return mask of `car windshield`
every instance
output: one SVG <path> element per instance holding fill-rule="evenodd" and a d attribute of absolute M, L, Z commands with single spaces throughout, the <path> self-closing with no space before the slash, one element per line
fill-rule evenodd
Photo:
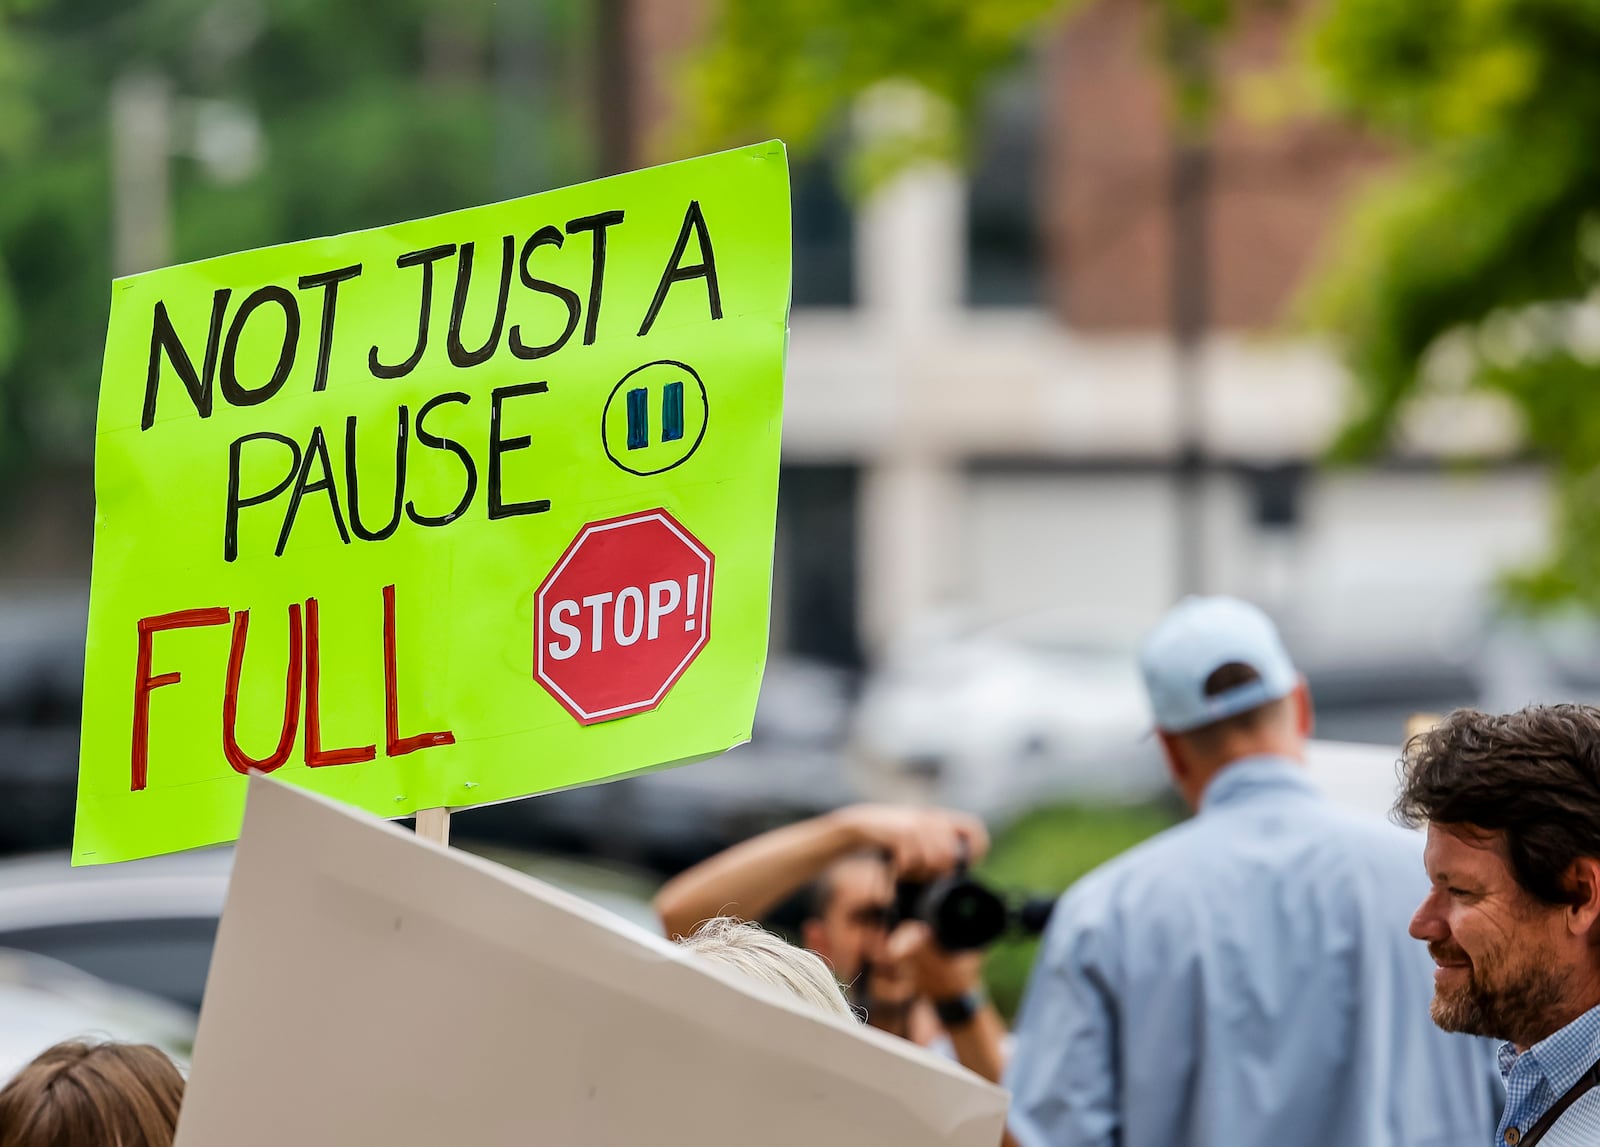
<path fill-rule="evenodd" d="M 87 972 L 107 982 L 154 995 L 195 1010 L 200 1007 L 217 926 L 216 918 L 98 920 L 59 924 L 0 933 L 0 946 L 49 957 Z"/>
<path fill-rule="evenodd" d="M 115 985 L 135 989 L 194 1010 L 201 1006 L 232 850 L 219 849 L 140 861 L 108 871 L 70 870 L 59 853 L 7 862 L 0 880 L 0 947 L 55 959 Z M 635 870 L 507 848 L 485 848 L 463 840 L 462 847 L 562 888 L 653 931 L 658 927 L 650 902 L 656 882 Z"/>
<path fill-rule="evenodd" d="M 974 636 L 1013 644 L 1041 656 L 1092 662 L 1125 661 L 1132 665 L 1138 648 L 1135 634 L 1078 619 L 1067 619 L 1052 615 L 1028 615 L 995 623 L 974 631 Z"/>

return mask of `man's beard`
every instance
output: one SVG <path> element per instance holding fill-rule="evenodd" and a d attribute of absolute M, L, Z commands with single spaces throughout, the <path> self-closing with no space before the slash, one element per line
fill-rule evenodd
<path fill-rule="evenodd" d="M 1436 985 L 1430 1009 L 1434 1022 L 1443 1030 L 1507 1040 L 1525 1049 L 1559 1028 L 1564 984 L 1549 964 L 1534 958 L 1518 969 L 1494 968 L 1482 977 L 1476 964 L 1465 964 L 1466 984 L 1449 989 Z M 1462 960 L 1465 955 L 1459 950 L 1431 943 L 1428 949 L 1435 959 Z"/>

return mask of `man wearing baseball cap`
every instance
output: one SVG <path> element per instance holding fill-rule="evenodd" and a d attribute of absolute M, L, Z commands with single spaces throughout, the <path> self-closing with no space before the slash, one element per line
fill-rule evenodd
<path fill-rule="evenodd" d="M 1504 1099 L 1487 1041 L 1441 1032 L 1430 1021 L 1431 962 L 1406 933 L 1412 910 L 1427 890 L 1418 836 L 1386 822 L 1337 808 L 1322 799 L 1302 770 L 1312 719 L 1310 694 L 1267 615 L 1247 603 L 1224 597 L 1191 597 L 1174 607 L 1148 636 L 1138 659 L 1174 786 L 1197 815 L 1083 877 L 1061 898 L 1033 970 L 1006 1081 L 1014 1095 L 1010 1131 L 1024 1147 L 1431 1147 L 1488 1141 Z"/>

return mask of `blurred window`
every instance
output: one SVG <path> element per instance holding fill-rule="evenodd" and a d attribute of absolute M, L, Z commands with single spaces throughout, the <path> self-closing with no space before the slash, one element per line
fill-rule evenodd
<path fill-rule="evenodd" d="M 793 301 L 796 306 L 853 306 L 856 300 L 854 276 L 854 224 L 852 208 L 843 190 L 839 148 L 827 148 L 810 158 L 795 161 L 792 172 L 793 252 Z"/>
<path fill-rule="evenodd" d="M 858 470 L 855 466 L 785 465 L 780 472 L 774 609 L 779 613 L 778 642 L 786 651 L 853 668 L 862 665 L 862 655 L 857 628 L 856 534 L 857 528 Z"/>
<path fill-rule="evenodd" d="M 200 1007 L 218 922 L 215 918 L 182 918 L 94 921 L 0 932 L 0 947 L 48 956 L 110 982 L 156 995 L 193 1009 Z"/>
<path fill-rule="evenodd" d="M 1257 526 L 1267 530 L 1288 530 L 1298 526 L 1302 516 L 1303 491 L 1307 469 L 1305 464 L 1299 462 L 1248 467 L 1244 471 L 1252 497 L 1254 519 Z"/>
<path fill-rule="evenodd" d="M 1037 198 L 1042 124 L 1042 87 L 1037 63 L 1030 57 L 992 81 L 979 105 L 975 125 L 967 207 L 967 301 L 973 306 L 1028 306 L 1041 302 L 1042 267 Z"/>

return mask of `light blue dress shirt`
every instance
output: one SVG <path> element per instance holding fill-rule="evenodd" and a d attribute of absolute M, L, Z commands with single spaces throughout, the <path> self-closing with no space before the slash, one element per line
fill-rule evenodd
<path fill-rule="evenodd" d="M 1508 1042 L 1499 1048 L 1499 1068 L 1506 1085 L 1507 1102 L 1494 1139 L 1495 1144 L 1515 1144 L 1600 1058 L 1600 1006 L 1587 1012 L 1521 1054 Z"/>
<path fill-rule="evenodd" d="M 1024 1147 L 1453 1147 L 1487 1142 L 1505 1099 L 1490 1041 L 1442 1033 L 1429 1018 L 1433 966 L 1424 946 L 1407 935 L 1408 920 L 1428 890 L 1420 835 L 1327 803 L 1293 762 L 1258 756 L 1230 764 L 1207 788 L 1199 815 L 1118 857 L 1072 886 L 1057 907 L 1028 986 L 1006 1082 L 1013 1093 L 1011 1128 Z"/>

